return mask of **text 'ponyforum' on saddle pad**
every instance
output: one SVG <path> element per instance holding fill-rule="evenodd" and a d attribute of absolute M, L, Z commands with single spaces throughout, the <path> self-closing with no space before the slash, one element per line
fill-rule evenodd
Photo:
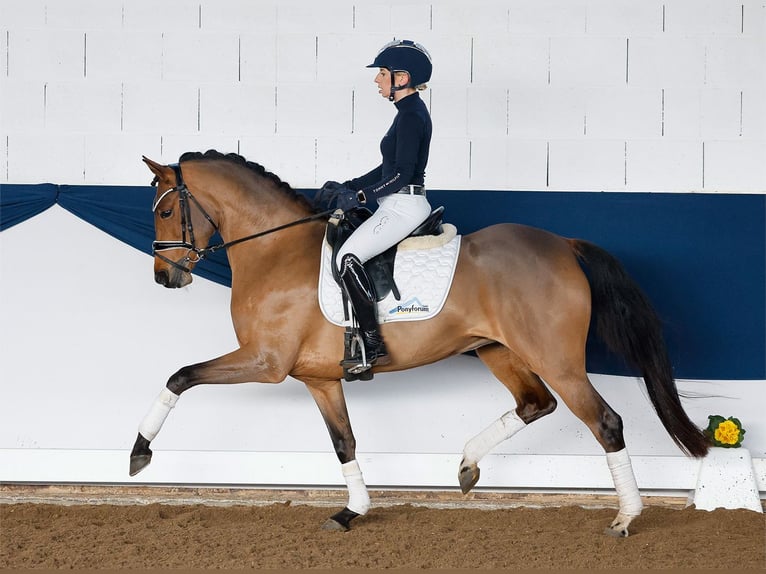
<path fill-rule="evenodd" d="M 453 279 L 459 252 L 461 236 L 456 234 L 456 229 L 451 224 L 444 224 L 444 233 L 438 236 L 429 236 L 409 238 L 401 242 L 397 250 L 394 268 L 394 279 L 402 297 L 398 302 L 392 293 L 378 303 L 378 319 L 380 323 L 399 321 L 425 320 L 433 317 L 440 312 L 446 300 Z M 326 241 L 322 241 L 322 251 L 318 293 L 320 307 L 325 318 L 333 324 L 340 326 L 345 325 L 342 296 L 340 288 L 333 277 L 331 264 L 332 252 Z"/>

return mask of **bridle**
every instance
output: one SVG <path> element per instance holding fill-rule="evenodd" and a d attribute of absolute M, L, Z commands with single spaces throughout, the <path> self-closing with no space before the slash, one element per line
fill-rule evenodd
<path fill-rule="evenodd" d="M 171 193 L 177 192 L 179 196 L 179 205 L 181 220 L 181 228 L 182 236 L 180 241 L 152 241 L 152 248 L 153 255 L 173 266 L 183 271 L 191 273 L 191 269 L 185 265 L 189 263 L 195 264 L 205 257 L 205 249 L 201 249 L 196 246 L 194 231 L 191 214 L 191 204 L 194 204 L 217 231 L 218 227 L 214 221 L 188 189 L 183 179 L 180 164 L 169 164 L 174 171 L 177 184 L 163 192 L 154 202 L 152 206 L 153 214 L 163 199 Z M 187 249 L 186 255 L 178 261 L 171 260 L 160 252 L 173 249 Z"/>
<path fill-rule="evenodd" d="M 215 231 L 219 230 L 217 225 L 201 204 L 192 194 L 184 181 L 180 165 L 176 163 L 167 165 L 175 172 L 176 185 L 166 190 L 153 202 L 152 211 L 154 213 L 163 199 L 170 194 L 177 192 L 179 196 L 179 206 L 181 214 L 181 228 L 182 236 L 180 241 L 152 241 L 152 252 L 154 256 L 180 270 L 189 273 L 193 272 L 187 264 L 194 265 L 216 251 L 297 225 L 324 218 L 330 215 L 335 210 L 329 209 L 295 221 L 285 224 L 235 240 L 201 248 L 196 245 L 191 213 L 191 204 L 195 205 L 205 218 L 213 227 Z M 184 257 L 177 261 L 172 260 L 160 252 L 174 249 L 187 249 Z"/>

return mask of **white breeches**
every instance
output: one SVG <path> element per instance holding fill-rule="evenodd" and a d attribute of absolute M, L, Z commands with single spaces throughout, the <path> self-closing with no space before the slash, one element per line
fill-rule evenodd
<path fill-rule="evenodd" d="M 336 260 L 336 265 L 340 266 L 343 256 L 350 253 L 354 255 L 363 263 L 401 241 L 427 219 L 431 212 L 431 206 L 425 196 L 421 195 L 397 194 L 391 194 L 378 200 L 379 207 L 368 220 L 362 223 L 339 250 Z"/>

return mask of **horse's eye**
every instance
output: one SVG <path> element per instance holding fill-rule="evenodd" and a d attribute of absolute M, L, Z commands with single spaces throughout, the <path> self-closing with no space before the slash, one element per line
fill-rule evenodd
<path fill-rule="evenodd" d="M 168 210 L 165 210 L 160 212 L 160 216 L 162 219 L 166 219 L 170 217 L 172 214 L 172 209 Z"/>

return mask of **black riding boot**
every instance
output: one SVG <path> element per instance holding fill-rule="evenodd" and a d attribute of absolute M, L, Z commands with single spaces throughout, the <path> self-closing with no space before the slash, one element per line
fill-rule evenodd
<path fill-rule="evenodd" d="M 344 363 L 350 371 L 358 373 L 368 369 L 374 364 L 382 365 L 389 364 L 390 360 L 382 337 L 379 330 L 376 299 L 373 287 L 362 264 L 356 256 L 347 253 L 341 261 L 340 277 L 343 288 L 350 301 L 360 328 L 364 345 L 366 363 L 359 358 L 358 364 L 350 366 Z"/>

